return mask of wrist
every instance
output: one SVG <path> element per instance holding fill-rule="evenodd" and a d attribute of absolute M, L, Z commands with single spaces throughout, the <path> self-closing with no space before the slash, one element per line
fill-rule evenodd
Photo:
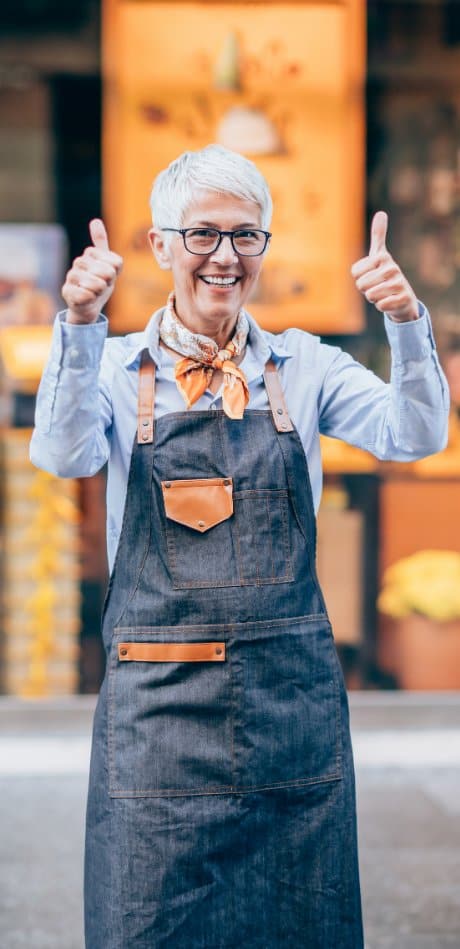
<path fill-rule="evenodd" d="M 97 314 L 93 317 L 89 318 L 85 317 L 69 308 L 66 310 L 65 322 L 76 325 L 85 325 L 97 322 L 99 314 Z"/>
<path fill-rule="evenodd" d="M 417 298 L 414 298 L 413 303 L 412 302 L 401 310 L 386 311 L 386 314 L 392 322 L 400 323 L 406 323 L 418 320 L 422 313 Z"/>
<path fill-rule="evenodd" d="M 417 320 L 419 317 L 419 315 L 414 313 L 410 314 L 406 314 L 401 316 L 397 316 L 388 311 L 387 315 L 392 322 L 401 324 L 406 323 Z"/>

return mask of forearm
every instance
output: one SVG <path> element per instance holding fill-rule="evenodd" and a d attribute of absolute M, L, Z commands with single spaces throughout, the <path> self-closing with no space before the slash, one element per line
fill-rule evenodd
<path fill-rule="evenodd" d="M 111 412 L 110 401 L 100 370 L 107 325 L 104 318 L 94 324 L 73 326 L 64 322 L 65 314 L 60 314 L 55 322 L 51 353 L 42 378 L 37 396 L 35 423 L 30 450 L 31 461 L 37 466 L 63 477 L 78 477 L 92 475 L 102 467 L 108 457 L 109 447 L 106 433 L 111 423 Z"/>
<path fill-rule="evenodd" d="M 392 352 L 391 383 L 386 384 L 341 352 L 329 368 L 323 389 L 320 410 L 320 426 L 323 433 L 342 439 L 371 452 L 383 460 L 410 461 L 441 450 L 446 444 L 449 399 L 447 385 L 441 369 L 434 344 L 429 317 L 423 307 L 423 316 L 414 322 L 398 325 L 387 319 L 385 323 Z"/>
<path fill-rule="evenodd" d="M 396 447 L 408 454 L 411 458 L 420 457 L 440 451 L 445 447 L 447 441 L 449 394 L 447 383 L 439 363 L 429 316 L 423 308 L 423 314 L 418 327 L 407 324 L 396 326 L 386 319 L 386 328 L 391 347 L 392 359 L 390 387 L 392 416 L 397 420 L 398 439 Z"/>

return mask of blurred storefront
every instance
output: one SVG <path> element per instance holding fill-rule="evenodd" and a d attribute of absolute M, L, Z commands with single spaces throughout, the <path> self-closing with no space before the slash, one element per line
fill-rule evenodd
<path fill-rule="evenodd" d="M 97 690 L 103 669 L 99 619 L 106 579 L 104 540 L 105 473 L 61 487 L 39 478 L 23 457 L 32 420 L 37 368 L 24 370 L 32 350 L 37 355 L 35 331 L 49 335 L 66 257 L 71 258 L 87 243 L 87 220 L 103 213 L 113 247 L 125 257 L 125 268 L 110 311 L 112 333 L 141 328 L 169 290 L 164 273 L 155 270 L 146 242 L 149 190 L 155 173 L 182 150 L 217 140 L 253 156 L 268 178 L 274 192 L 276 242 L 252 309 L 262 324 L 273 330 L 296 324 L 346 348 L 385 378 L 388 374 L 388 354 L 380 315 L 371 308 L 365 312 L 350 283 L 349 266 L 363 252 L 371 214 L 381 206 L 390 213 L 390 247 L 430 310 L 453 401 L 450 447 L 441 455 L 410 465 L 381 464 L 371 457 L 332 440 L 324 440 L 325 494 L 319 518 L 318 563 L 349 687 L 396 687 L 405 681 L 399 670 L 395 621 L 377 612 L 377 597 L 385 568 L 413 553 L 433 548 L 460 552 L 460 422 L 460 5 L 454 0 L 301 0 L 294 2 L 191 2 L 175 0 L 89 0 L 69 9 L 51 0 L 35 3 L 5 0 L 0 11 L 0 124 L 5 147 L 0 163 L 2 197 L 1 246 L 9 247 L 0 260 L 0 352 L 2 367 L 3 608 L 1 651 L 1 689 L 26 694 Z M 32 508 L 38 531 L 57 529 L 65 549 L 58 560 L 17 534 Z M 38 264 L 33 240 L 13 254 L 15 242 L 28 236 L 19 226 L 55 228 L 57 246 Z M 20 459 L 21 477 L 10 473 L 12 449 Z M 13 576 L 24 582 L 14 600 Z"/>

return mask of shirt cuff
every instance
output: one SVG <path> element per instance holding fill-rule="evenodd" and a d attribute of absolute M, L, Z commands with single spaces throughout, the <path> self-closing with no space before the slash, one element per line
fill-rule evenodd
<path fill-rule="evenodd" d="M 435 344 L 430 317 L 427 308 L 418 300 L 419 318 L 414 320 L 402 323 L 394 322 L 386 313 L 384 317 L 385 328 L 395 364 L 411 361 L 421 361 L 427 358 L 435 348 Z"/>
<path fill-rule="evenodd" d="M 96 321 L 89 324 L 75 324 L 66 322 L 66 311 L 61 311 L 56 318 L 53 330 L 53 349 L 62 367 L 76 369 L 99 369 L 104 345 L 108 330 L 108 319 L 101 313 Z"/>

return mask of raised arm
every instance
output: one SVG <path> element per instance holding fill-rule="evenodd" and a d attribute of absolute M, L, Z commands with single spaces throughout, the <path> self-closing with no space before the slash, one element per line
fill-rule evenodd
<path fill-rule="evenodd" d="M 369 254 L 353 265 L 352 271 L 358 290 L 385 315 L 385 327 L 392 355 L 391 379 L 388 385 L 337 348 L 331 356 L 323 381 L 319 407 L 321 432 L 342 439 L 372 452 L 381 459 L 408 461 L 442 450 L 446 445 L 449 401 L 447 384 L 438 359 L 429 316 L 424 306 L 418 302 L 415 292 L 386 247 L 388 219 L 384 211 L 378 211 L 372 222 Z"/>
<path fill-rule="evenodd" d="M 112 419 L 110 388 L 110 372 L 104 369 L 102 361 L 108 322 L 100 313 L 113 291 L 117 277 L 122 267 L 122 258 L 110 250 L 106 231 L 102 221 L 95 219 L 90 222 L 91 244 L 74 260 L 63 285 L 62 294 L 68 308 L 56 318 L 50 355 L 45 368 L 37 396 L 35 427 L 31 441 L 30 456 L 34 465 L 64 477 L 78 477 L 92 475 L 103 466 L 109 455 L 108 435 Z"/>

